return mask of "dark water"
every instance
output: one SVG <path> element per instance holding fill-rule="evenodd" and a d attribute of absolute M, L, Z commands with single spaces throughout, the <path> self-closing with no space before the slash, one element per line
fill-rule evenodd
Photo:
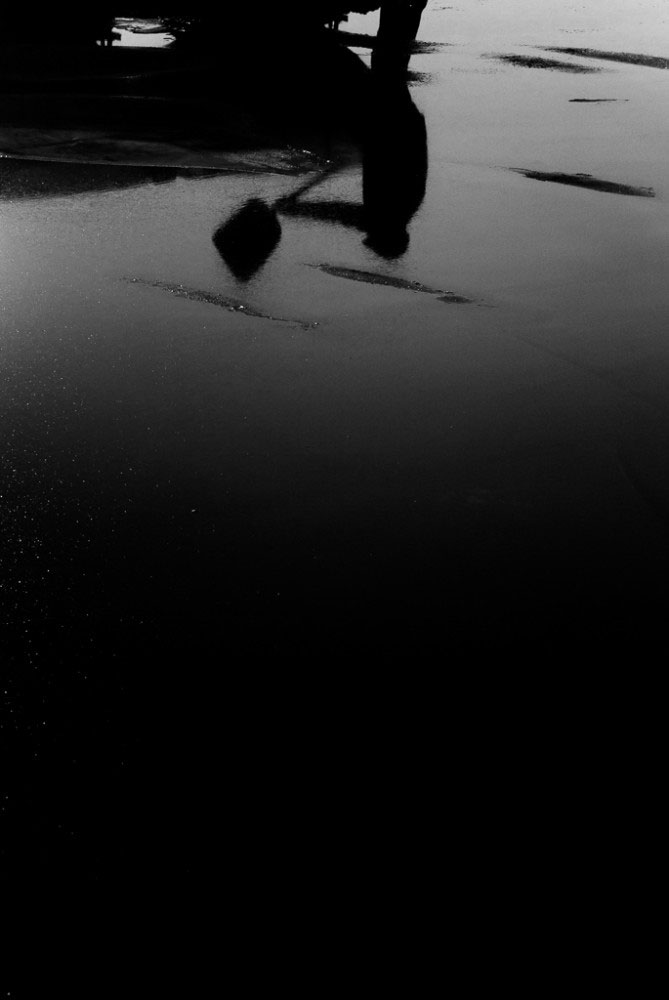
<path fill-rule="evenodd" d="M 531 692 L 544 705 L 568 678 L 569 692 L 604 690 L 614 662 L 647 662 L 664 628 L 669 500 L 665 458 L 669 427 L 666 403 L 667 222 L 657 80 L 650 69 L 628 66 L 606 81 L 545 74 L 529 89 L 519 67 L 490 71 L 483 47 L 468 42 L 461 51 L 440 50 L 414 61 L 431 81 L 411 90 L 427 125 L 427 146 L 386 147 L 396 199 L 369 152 L 332 140 L 333 163 L 323 164 L 325 141 L 306 153 L 296 173 L 291 151 L 266 150 L 265 171 L 241 156 L 236 170 L 200 175 L 167 167 L 0 163 L 0 441 L 4 738 L 10 767 L 4 804 L 6 871 L 18 880 L 184 883 L 212 874 L 234 798 L 235 830 L 262 856 L 288 812 L 314 804 L 308 831 L 334 821 L 326 795 L 356 733 L 421 731 L 421 751 L 464 705 L 465 724 Z M 656 189 L 654 200 L 532 181 L 506 168 L 561 175 L 586 173 L 612 184 Z M 235 221 L 245 211 L 258 235 L 256 255 L 240 257 L 234 248 Z M 443 41 L 448 32 L 435 4 L 428 37 Z M 573 106 L 570 100 L 621 98 L 600 108 Z M 410 111 L 405 135 L 420 136 L 420 120 Z M 247 820 L 259 798 L 264 820 Z M 449 292 L 450 303 L 416 288 Z M 554 23 L 537 42 L 554 43 Z"/>

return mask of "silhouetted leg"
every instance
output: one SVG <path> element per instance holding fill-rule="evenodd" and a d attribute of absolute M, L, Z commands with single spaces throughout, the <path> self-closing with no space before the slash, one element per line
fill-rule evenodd
<path fill-rule="evenodd" d="M 419 30 L 421 19 L 427 0 L 386 0 L 382 5 L 377 42 L 373 55 L 372 64 L 374 70 L 385 76 L 395 76 L 405 73 L 408 67 L 413 43 Z"/>
<path fill-rule="evenodd" d="M 428 167 L 427 135 L 425 121 L 411 99 L 406 84 L 378 89 L 376 108 L 370 119 L 363 150 L 363 186 L 364 220 L 367 233 L 366 244 L 379 255 L 388 259 L 397 259 L 407 250 L 409 243 L 408 224 L 424 200 Z"/>
<path fill-rule="evenodd" d="M 415 41 L 419 30 L 423 12 L 427 4 L 428 0 L 413 0 L 410 4 L 410 9 L 408 19 L 408 29 L 411 35 L 411 41 Z"/>

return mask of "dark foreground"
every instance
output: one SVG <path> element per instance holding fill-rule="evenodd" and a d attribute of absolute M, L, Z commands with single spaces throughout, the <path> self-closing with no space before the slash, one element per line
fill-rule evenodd
<path fill-rule="evenodd" d="M 0 160 L 2 231 L 2 594 L 5 785 L 2 865 L 14 886 L 100 884 L 131 893 L 222 886 L 235 875 L 248 886 L 291 888 L 292 862 L 344 882 L 354 858 L 382 897 L 395 887 L 388 833 L 413 820 L 420 834 L 459 825 L 484 865 L 497 834 L 521 798 L 533 818 L 520 839 L 524 845 L 545 825 L 570 835 L 551 801 L 553 770 L 587 732 L 604 764 L 613 752 L 600 727 L 625 734 L 651 715 L 655 672 L 663 657 L 668 555 L 666 197 L 656 95 L 642 74 L 667 75 L 651 66 L 619 64 L 608 78 L 493 62 L 482 52 L 444 50 L 416 64 L 433 76 L 413 94 L 428 120 L 429 171 L 422 118 L 403 93 L 364 149 L 364 107 L 327 134 L 295 113 L 287 136 L 272 135 L 268 117 L 251 136 L 244 111 L 188 141 L 187 110 L 163 104 L 157 133 L 143 133 L 144 103 L 120 135 L 83 136 L 58 93 L 29 137 L 8 111 L 12 148 L 82 160 L 122 155 L 125 166 Z M 586 812 L 603 788 L 637 781 L 623 755 L 611 777 L 591 763 L 579 807 Z M 271 221 L 256 255 L 236 255 L 229 242 L 241 215 Z M 644 145 L 629 139 L 647 121 Z"/>

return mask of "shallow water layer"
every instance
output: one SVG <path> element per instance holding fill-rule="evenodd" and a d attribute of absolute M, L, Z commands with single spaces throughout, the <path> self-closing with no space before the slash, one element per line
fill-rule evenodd
<path fill-rule="evenodd" d="M 238 682 L 256 685 L 245 725 L 256 735 L 258 699 L 265 704 L 263 719 L 321 678 L 376 695 L 397 657 L 413 676 L 483 666 L 491 674 L 510 659 L 540 672 L 551 661 L 599 663 L 621 649 L 641 659 L 664 628 L 669 510 L 669 431 L 667 73 L 652 67 L 618 64 L 590 77 L 495 63 L 491 52 L 530 53 L 551 45 L 668 54 L 667 17 L 659 4 L 494 2 L 431 3 L 422 38 L 451 45 L 413 58 L 422 82 L 410 90 L 427 128 L 427 173 L 415 117 L 408 117 L 414 160 L 394 154 L 391 130 L 383 183 L 361 150 L 328 164 L 306 153 L 298 171 L 281 172 L 283 149 L 229 171 L 203 174 L 159 166 L 109 177 L 85 165 L 0 166 L 0 514 L 6 715 L 16 765 L 7 802 L 15 872 L 35 865 L 87 877 L 168 866 L 183 875 L 220 754 L 220 684 L 227 684 L 227 713 L 234 716 Z M 220 234 L 257 202 L 258 253 L 242 263 Z M 655 198 L 616 197 L 610 189 L 535 182 L 513 168 L 538 176 L 589 175 L 606 185 L 655 190 Z M 152 838 L 175 780 L 190 816 Z M 379 204 L 406 225 L 408 242 L 378 234 Z M 431 290 L 445 290 L 470 304 L 443 303 Z M 351 18 L 350 30 L 373 28 L 373 18 Z M 188 162 L 203 167 L 208 153 L 194 150 Z"/>

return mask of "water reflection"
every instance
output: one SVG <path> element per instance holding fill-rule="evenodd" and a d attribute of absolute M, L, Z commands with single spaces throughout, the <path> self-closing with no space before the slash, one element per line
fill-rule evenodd
<path fill-rule="evenodd" d="M 427 136 L 424 117 L 417 109 L 405 87 L 378 90 L 362 146 L 362 203 L 332 200 L 303 200 L 304 189 L 282 200 L 278 208 L 287 215 L 337 224 L 356 229 L 365 234 L 365 243 L 380 256 L 393 260 L 405 253 L 409 244 L 408 225 L 422 203 L 425 195 L 428 165 Z"/>
<path fill-rule="evenodd" d="M 238 280 L 247 281 L 260 270 L 277 247 L 281 238 L 280 215 L 347 227 L 364 234 L 364 243 L 379 256 L 389 260 L 400 258 L 408 249 L 410 240 L 408 226 L 424 200 L 428 168 L 428 151 L 425 119 L 413 102 L 405 83 L 391 85 L 375 84 L 368 114 L 362 128 L 361 152 L 362 160 L 362 201 L 349 201 L 333 198 L 312 198 L 311 193 L 342 168 L 329 167 L 288 195 L 271 205 L 254 198 L 214 232 L 213 241 L 223 260 Z"/>
<path fill-rule="evenodd" d="M 396 258 L 405 252 L 409 244 L 408 225 L 424 200 L 428 167 L 427 137 L 425 120 L 414 104 L 406 87 L 396 87 L 383 91 L 363 149 L 363 203 L 367 245 L 380 255 L 387 258 Z"/>
<path fill-rule="evenodd" d="M 376 73 L 391 77 L 395 77 L 407 72 L 413 43 L 416 39 L 427 0 L 388 0 L 381 4 L 380 19 L 377 42 L 373 54 L 372 64 Z"/>

